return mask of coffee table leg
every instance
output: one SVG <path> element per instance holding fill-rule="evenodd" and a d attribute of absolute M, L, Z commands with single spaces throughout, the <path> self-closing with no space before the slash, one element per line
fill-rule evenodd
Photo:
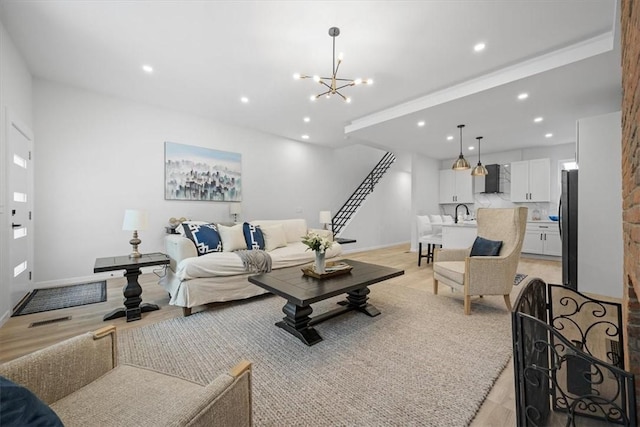
<path fill-rule="evenodd" d="M 318 333 L 313 327 L 309 327 L 310 315 L 313 311 L 310 306 L 298 306 L 290 302 L 286 303 L 282 310 L 286 315 L 281 322 L 277 322 L 276 326 L 280 327 L 298 338 L 307 345 L 310 346 L 322 341 L 322 337 Z"/>
<path fill-rule="evenodd" d="M 363 288 L 352 291 L 347 293 L 347 300 L 338 302 L 338 304 L 348 306 L 355 310 L 362 312 L 366 314 L 371 317 L 374 317 L 382 313 L 375 307 L 367 302 L 368 298 L 367 296 L 370 292 L 367 286 Z"/>

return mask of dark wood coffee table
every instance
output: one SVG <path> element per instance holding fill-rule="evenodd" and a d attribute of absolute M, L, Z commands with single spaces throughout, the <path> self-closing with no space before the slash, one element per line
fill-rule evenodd
<path fill-rule="evenodd" d="M 325 279 L 316 279 L 303 274 L 300 266 L 287 268 L 248 277 L 250 282 L 286 299 L 287 301 L 282 310 L 286 316 L 275 325 L 280 327 L 298 338 L 306 344 L 310 346 L 322 341 L 322 337 L 312 326 L 328 319 L 352 310 L 360 311 L 372 317 L 381 314 L 375 307 L 367 302 L 370 291 L 367 286 L 392 278 L 403 275 L 405 271 L 392 268 L 347 259 L 342 261 L 351 265 L 353 269 L 347 274 Z M 346 300 L 339 302 L 340 307 L 314 317 L 309 317 L 313 311 L 311 304 L 345 293 L 347 294 Z"/>

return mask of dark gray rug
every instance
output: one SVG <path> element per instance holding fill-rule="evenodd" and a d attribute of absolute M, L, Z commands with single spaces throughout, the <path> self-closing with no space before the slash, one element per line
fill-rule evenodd
<path fill-rule="evenodd" d="M 31 292 L 16 309 L 11 317 L 17 316 L 60 309 L 90 304 L 107 301 L 106 281 L 94 282 L 57 287 L 40 289 L 36 289 Z"/>
<path fill-rule="evenodd" d="M 462 295 L 453 293 L 435 296 L 429 291 L 398 285 L 403 279 L 399 278 L 371 286 L 370 302 L 381 311 L 381 315 L 372 318 L 355 311 L 314 326 L 325 340 L 310 348 L 273 324 L 282 319 L 283 298 L 268 295 L 222 305 L 194 315 L 121 331 L 118 342 L 120 362 L 146 366 L 206 384 L 244 358 L 253 362 L 253 413 L 255 426 L 465 426 L 472 420 L 512 353 L 510 315 L 499 298 L 474 304 L 472 314 L 464 316 Z M 341 296 L 313 305 L 315 315 L 334 307 Z"/>

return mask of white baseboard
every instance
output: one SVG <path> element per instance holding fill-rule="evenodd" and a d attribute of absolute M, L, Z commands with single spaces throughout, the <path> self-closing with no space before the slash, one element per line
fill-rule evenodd
<path fill-rule="evenodd" d="M 4 312 L 0 318 L 0 326 L 4 325 L 5 322 L 9 319 L 11 314 L 10 310 L 7 310 L 5 313 Z"/>
<path fill-rule="evenodd" d="M 401 241 L 403 242 L 399 242 L 381 245 L 371 246 L 373 247 L 360 248 L 343 250 L 343 254 L 345 254 L 361 252 L 379 249 L 410 243 L 409 241 Z M 344 247 L 346 245 L 343 245 L 343 249 Z"/>

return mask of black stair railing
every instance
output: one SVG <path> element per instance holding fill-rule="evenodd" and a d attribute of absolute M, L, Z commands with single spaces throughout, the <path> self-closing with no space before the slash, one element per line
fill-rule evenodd
<path fill-rule="evenodd" d="M 332 230 L 335 237 L 338 237 L 344 228 L 349 222 L 363 203 L 368 195 L 373 192 L 376 185 L 381 179 L 396 159 L 395 155 L 388 151 L 357 188 L 333 217 L 332 220 Z"/>

